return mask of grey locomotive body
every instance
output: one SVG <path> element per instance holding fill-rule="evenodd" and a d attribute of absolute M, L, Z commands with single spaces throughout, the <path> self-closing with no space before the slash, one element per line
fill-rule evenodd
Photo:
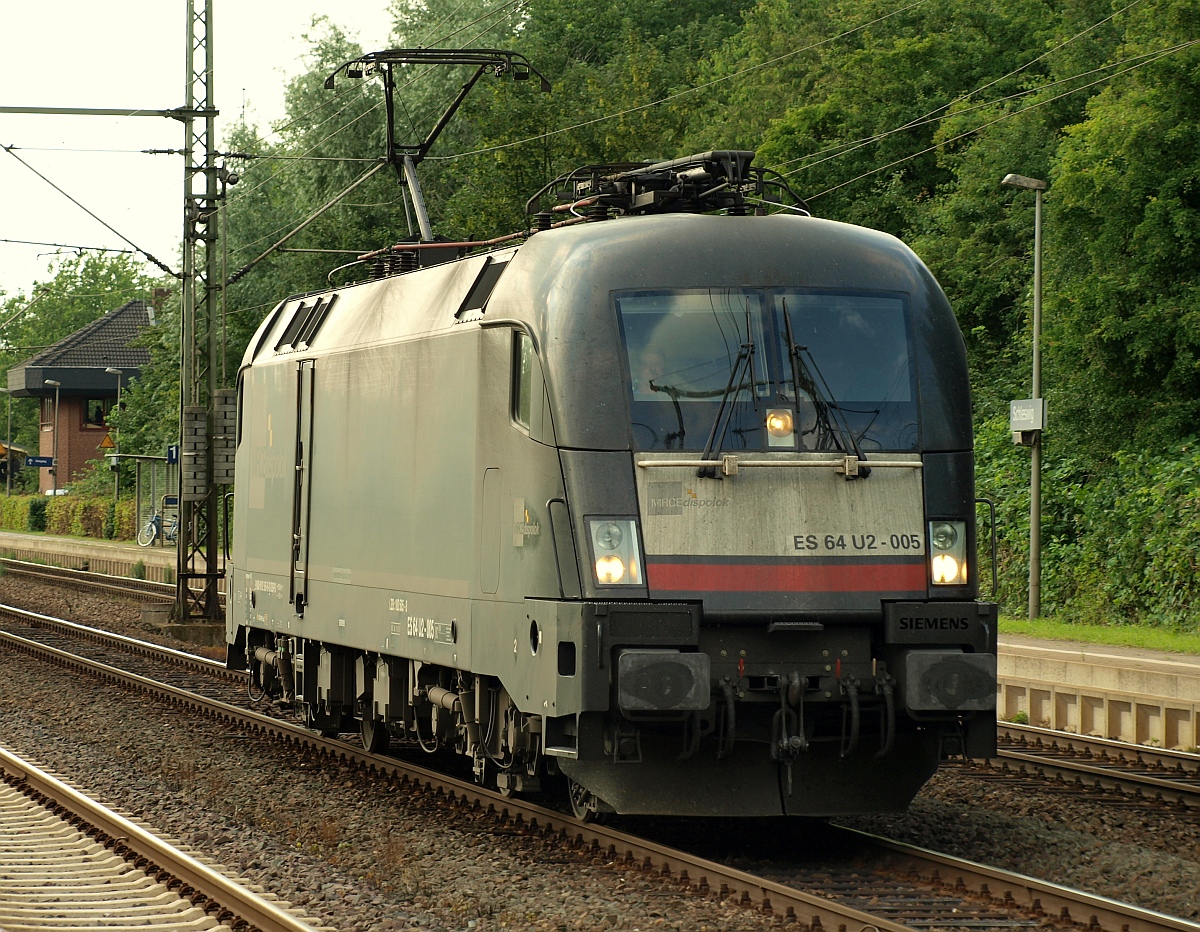
<path fill-rule="evenodd" d="M 577 812 L 828 815 L 904 808 L 948 752 L 990 756 L 995 734 L 995 607 L 977 601 L 970 395 L 962 337 L 944 295 L 922 263 L 895 238 L 853 226 L 801 217 L 670 215 L 611 220 L 540 232 L 518 247 L 283 302 L 260 327 L 239 371 L 235 530 L 228 603 L 229 661 L 265 688 L 303 703 L 312 726 L 331 731 L 359 728 L 369 747 L 395 740 L 470 756 L 477 778 L 516 792 L 565 774 Z"/>

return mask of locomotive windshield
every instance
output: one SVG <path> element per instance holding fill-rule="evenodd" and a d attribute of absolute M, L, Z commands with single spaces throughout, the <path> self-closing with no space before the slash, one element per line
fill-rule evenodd
<path fill-rule="evenodd" d="M 704 450 L 723 399 L 730 410 L 718 442 L 725 451 L 794 449 L 804 451 L 915 451 L 918 425 L 915 378 L 905 301 L 897 295 L 838 293 L 801 289 L 729 288 L 623 293 L 615 298 L 626 348 L 634 445 L 637 450 Z M 793 428 L 782 443 L 767 430 L 771 414 L 789 413 Z"/>

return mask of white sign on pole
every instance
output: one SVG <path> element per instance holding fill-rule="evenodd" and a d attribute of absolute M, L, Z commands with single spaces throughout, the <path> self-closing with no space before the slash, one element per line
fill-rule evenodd
<path fill-rule="evenodd" d="M 1017 432 L 1044 430 L 1046 421 L 1046 407 L 1044 399 L 1010 400 L 1010 431 Z"/>

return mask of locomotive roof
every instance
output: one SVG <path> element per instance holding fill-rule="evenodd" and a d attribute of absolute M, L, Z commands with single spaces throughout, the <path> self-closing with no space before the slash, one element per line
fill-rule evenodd
<path fill-rule="evenodd" d="M 278 342 L 290 323 L 304 332 L 303 315 L 321 317 L 321 330 L 310 339 L 314 355 L 435 334 L 498 319 L 522 321 L 537 342 L 548 385 L 553 386 L 567 416 L 556 427 L 560 444 L 587 449 L 615 449 L 628 444 L 625 420 L 594 416 L 606 399 L 623 400 L 621 340 L 612 304 L 612 292 L 672 288 L 793 286 L 840 290 L 902 293 L 908 296 L 924 398 L 945 399 L 944 410 L 926 423 L 946 422 L 930 440 L 935 448 L 970 449 L 970 422 L 951 399 L 969 396 L 963 339 L 945 296 L 920 259 L 898 239 L 881 232 L 832 221 L 779 214 L 767 217 L 672 214 L 581 224 L 538 233 L 520 246 L 319 294 L 288 299 L 270 316 L 248 349 L 243 364 L 291 354 L 295 348 Z M 483 311 L 466 309 L 472 292 L 488 267 L 505 264 Z M 320 302 L 335 302 L 321 311 Z"/>

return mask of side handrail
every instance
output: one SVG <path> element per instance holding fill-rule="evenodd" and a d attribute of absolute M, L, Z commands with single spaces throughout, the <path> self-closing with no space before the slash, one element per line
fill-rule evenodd
<path fill-rule="evenodd" d="M 997 554 L 996 511 L 994 502 L 989 498 L 975 498 L 975 505 L 986 504 L 989 508 L 990 514 L 989 523 L 991 543 L 991 555 L 992 587 L 991 598 L 995 599 L 998 591 Z"/>

